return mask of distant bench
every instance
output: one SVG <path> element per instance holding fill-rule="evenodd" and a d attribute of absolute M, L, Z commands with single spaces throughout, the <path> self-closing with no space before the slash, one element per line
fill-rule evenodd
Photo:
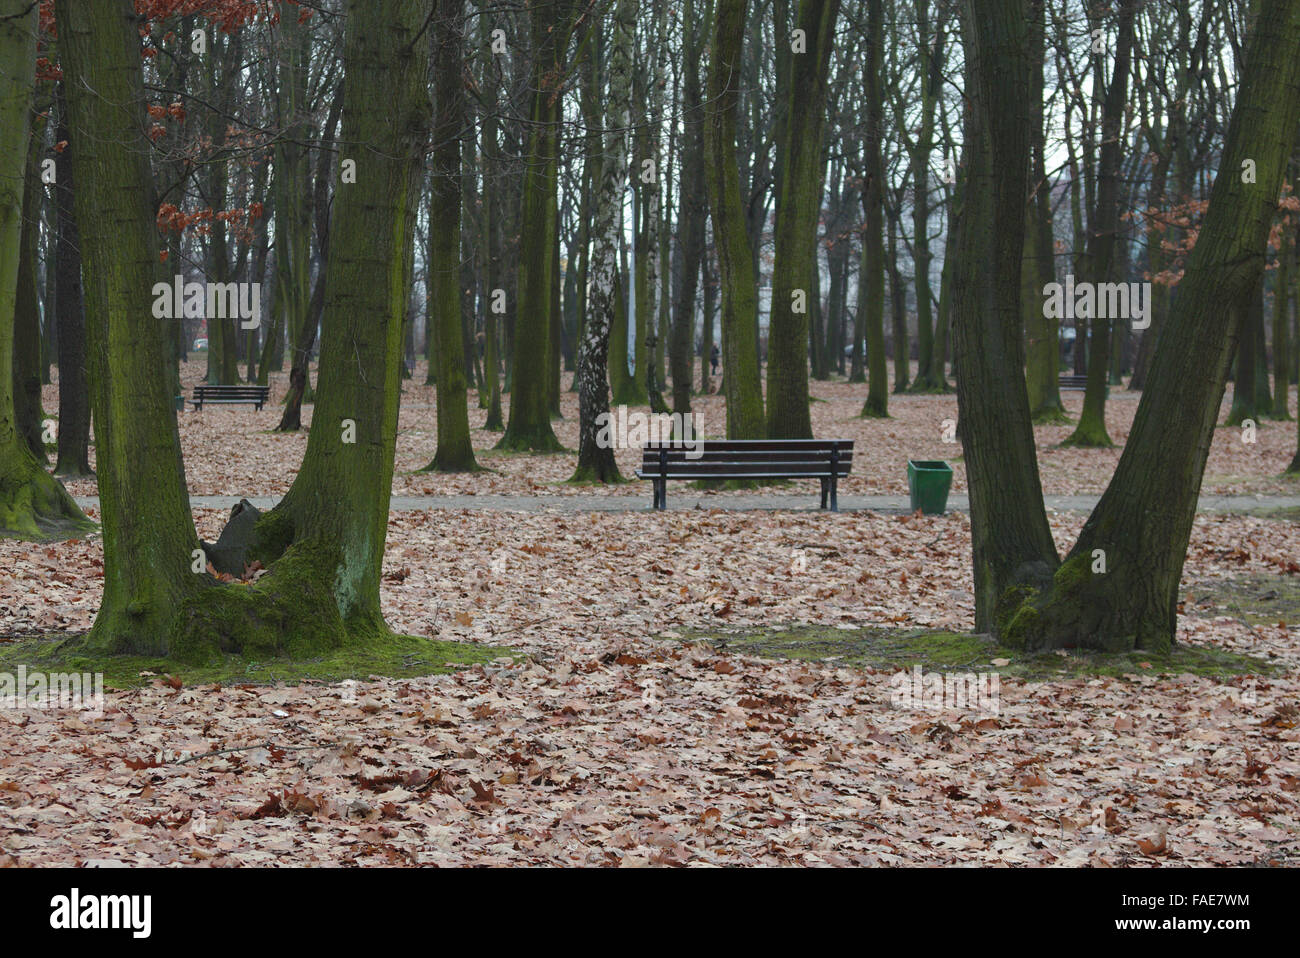
<path fill-rule="evenodd" d="M 652 442 L 643 447 L 643 460 L 636 477 L 653 481 L 654 509 L 666 509 L 666 484 L 668 480 L 705 480 L 726 479 L 761 480 L 815 478 L 821 481 L 821 508 L 838 511 L 837 482 L 851 471 L 853 440 L 701 440 L 693 444 Z"/>
<path fill-rule="evenodd" d="M 1060 375 L 1058 378 L 1059 389 L 1066 390 L 1086 391 L 1088 375 Z M 1109 397 L 1109 386 L 1106 387 L 1106 396 Z"/>
<path fill-rule="evenodd" d="M 194 395 L 190 401 L 194 406 L 196 411 L 201 409 L 205 404 L 253 404 L 259 412 L 269 397 L 269 386 L 259 385 L 196 385 L 194 389 Z"/>

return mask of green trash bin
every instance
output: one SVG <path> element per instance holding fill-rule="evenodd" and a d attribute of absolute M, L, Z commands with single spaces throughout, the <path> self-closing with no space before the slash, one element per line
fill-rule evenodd
<path fill-rule="evenodd" d="M 183 412 L 185 407 L 185 398 L 183 395 L 174 396 L 174 402 L 176 411 Z"/>
<path fill-rule="evenodd" d="M 951 466 L 943 461 L 908 460 L 908 477 L 911 511 L 919 509 L 926 515 L 944 515 L 953 474 Z"/>

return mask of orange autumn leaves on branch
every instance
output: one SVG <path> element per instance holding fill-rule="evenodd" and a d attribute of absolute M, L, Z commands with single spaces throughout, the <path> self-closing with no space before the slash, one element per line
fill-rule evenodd
<path fill-rule="evenodd" d="M 1144 272 L 1144 278 L 1154 283 L 1173 288 L 1183 278 L 1186 259 L 1196 244 L 1202 220 L 1208 207 L 1208 200 L 1185 200 L 1162 209 L 1150 207 L 1142 211 L 1125 214 L 1124 219 L 1130 220 L 1140 216 L 1145 220 L 1144 231 L 1152 243 L 1157 242 L 1170 259 L 1166 268 L 1155 273 Z M 1292 183 L 1284 182 L 1278 204 L 1278 210 L 1270 231 L 1266 269 L 1271 270 L 1277 267 L 1277 253 L 1281 251 L 1286 233 L 1294 233 L 1300 220 L 1300 197 L 1295 196 Z"/>
<path fill-rule="evenodd" d="M 173 232 L 179 234 L 191 228 L 196 235 L 210 236 L 214 223 L 223 223 L 230 234 L 242 242 L 252 242 L 254 223 L 265 214 L 262 202 L 254 202 L 247 207 L 218 211 L 207 208 L 185 212 L 171 203 L 165 202 L 160 205 L 156 219 L 156 226 L 160 233 Z M 166 251 L 160 257 L 165 261 Z"/>

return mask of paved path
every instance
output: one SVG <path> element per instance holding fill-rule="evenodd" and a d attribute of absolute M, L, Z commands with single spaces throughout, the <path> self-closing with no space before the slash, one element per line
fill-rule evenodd
<path fill-rule="evenodd" d="M 513 496 L 502 495 L 394 496 L 390 505 L 391 511 L 450 510 L 471 510 L 569 513 L 650 511 L 648 485 L 646 495 L 565 495 Z M 735 511 L 773 510 L 816 511 L 819 499 L 815 492 L 803 495 L 742 494 L 704 494 L 682 487 L 675 492 L 669 488 L 668 507 L 671 511 L 718 508 Z M 1198 511 L 1242 514 L 1272 514 L 1281 509 L 1300 510 L 1300 497 L 1238 496 L 1202 496 Z M 900 514 L 910 511 L 907 496 L 842 496 L 838 497 L 841 511 L 865 510 Z M 1098 496 L 1047 496 L 1044 503 L 1049 510 L 1064 512 L 1090 512 L 1098 500 Z M 229 509 L 240 500 L 240 496 L 191 496 L 192 507 Z M 968 497 L 964 493 L 949 496 L 950 510 L 969 512 Z M 279 500 L 278 496 L 249 496 L 249 501 L 260 509 L 269 509 Z M 99 509 L 98 497 L 75 497 L 79 506 Z"/>

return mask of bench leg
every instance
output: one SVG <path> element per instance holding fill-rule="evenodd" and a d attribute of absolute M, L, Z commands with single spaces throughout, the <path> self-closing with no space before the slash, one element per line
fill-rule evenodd
<path fill-rule="evenodd" d="M 838 512 L 837 485 L 837 476 L 832 476 L 829 481 L 830 489 L 830 510 L 834 512 Z"/>
<path fill-rule="evenodd" d="M 820 508 L 823 510 L 827 509 L 828 503 L 829 481 L 826 477 L 820 478 L 821 488 L 821 495 Z"/>
<path fill-rule="evenodd" d="M 666 509 L 666 480 L 656 480 L 655 485 L 655 510 L 662 510 Z"/>

